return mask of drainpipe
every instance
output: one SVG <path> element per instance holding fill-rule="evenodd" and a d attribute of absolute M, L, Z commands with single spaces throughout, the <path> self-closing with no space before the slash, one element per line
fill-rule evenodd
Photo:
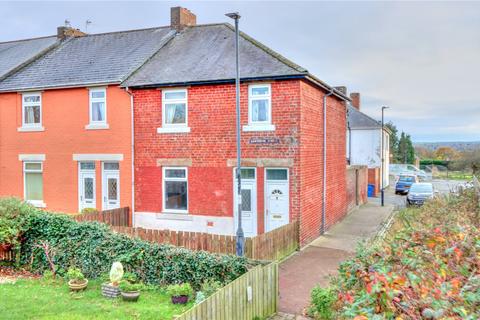
<path fill-rule="evenodd" d="M 134 154 L 134 112 L 133 93 L 128 89 L 130 88 L 126 87 L 126 91 L 129 95 L 130 96 L 131 118 L 131 190 L 132 194 L 131 205 L 132 227 L 135 227 L 135 187 Z"/>
<path fill-rule="evenodd" d="M 327 157 L 326 147 L 327 141 L 326 137 L 327 133 L 327 118 L 326 114 L 327 110 L 327 98 L 334 94 L 334 90 L 335 89 L 331 88 L 329 93 L 325 94 L 323 98 L 323 182 L 322 205 L 322 215 L 321 234 L 325 233 L 326 227 L 326 171 L 327 167 L 326 163 Z"/>

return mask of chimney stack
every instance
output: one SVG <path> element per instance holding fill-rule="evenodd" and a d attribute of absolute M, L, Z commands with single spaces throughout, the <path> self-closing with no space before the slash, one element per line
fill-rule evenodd
<path fill-rule="evenodd" d="M 86 35 L 87 34 L 83 32 L 78 29 L 73 28 L 65 26 L 61 26 L 57 28 L 57 39 L 62 40 L 63 40 L 70 37 L 81 37 Z"/>
<path fill-rule="evenodd" d="M 179 7 L 172 7 L 171 10 L 171 28 L 180 31 L 189 26 L 195 26 L 196 24 L 196 15 L 192 13 L 192 12 L 185 8 Z"/>
<path fill-rule="evenodd" d="M 360 110 L 360 93 L 355 93 L 357 92 L 350 94 L 351 101 L 351 105 L 358 110 Z"/>

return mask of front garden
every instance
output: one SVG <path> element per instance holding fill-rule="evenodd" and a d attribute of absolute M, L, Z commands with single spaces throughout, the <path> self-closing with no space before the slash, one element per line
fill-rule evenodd
<path fill-rule="evenodd" d="M 435 199 L 421 208 L 404 210 L 399 213 L 393 226 L 386 238 L 376 244 L 368 243 L 358 248 L 355 257 L 343 263 L 339 269 L 339 275 L 331 281 L 330 287 L 326 288 L 317 287 L 312 292 L 311 314 L 318 319 L 348 319 L 363 320 L 386 319 L 404 320 L 409 319 L 480 319 L 480 214 L 477 195 L 472 191 L 466 191 L 462 195 Z"/>
<path fill-rule="evenodd" d="M 36 209 L 16 199 L 0 199 L 0 250 L 13 249 L 17 254 L 16 270 L 28 270 L 34 277 L 20 278 L 10 277 L 4 281 L 0 281 L 0 318 L 24 319 L 29 318 L 70 319 L 98 318 L 127 319 L 137 318 L 146 319 L 170 319 L 205 299 L 219 288 L 245 273 L 253 265 L 248 260 L 234 256 L 213 254 L 143 241 L 112 232 L 106 225 L 94 222 L 77 222 L 65 215 L 51 213 Z M 13 270 L 13 264 L 8 270 Z"/>

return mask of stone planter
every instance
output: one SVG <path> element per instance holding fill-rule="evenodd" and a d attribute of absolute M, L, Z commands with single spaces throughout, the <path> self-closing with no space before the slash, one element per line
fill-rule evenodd
<path fill-rule="evenodd" d="M 119 290 L 118 286 L 114 286 L 109 283 L 103 283 L 102 286 L 102 294 L 104 297 L 111 298 L 116 298 L 120 296 L 120 288 Z"/>
<path fill-rule="evenodd" d="M 130 301 L 134 302 L 137 301 L 140 295 L 140 291 L 123 292 L 122 290 L 121 295 L 124 301 Z"/>
<path fill-rule="evenodd" d="M 186 304 L 188 302 L 189 298 L 189 296 L 183 295 L 181 296 L 172 296 L 171 299 L 172 303 L 175 304 Z"/>
<path fill-rule="evenodd" d="M 70 280 L 68 283 L 68 285 L 71 291 L 79 291 L 83 290 L 87 287 L 88 283 L 88 279 L 86 279 L 82 282 L 75 282 L 75 280 Z"/>

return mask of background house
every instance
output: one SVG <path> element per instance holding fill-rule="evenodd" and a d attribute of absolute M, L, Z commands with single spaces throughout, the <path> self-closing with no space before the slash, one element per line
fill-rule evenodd
<path fill-rule="evenodd" d="M 347 134 L 347 157 L 351 165 L 364 165 L 368 166 L 368 183 L 375 186 L 375 195 L 379 192 L 381 187 L 382 165 L 382 151 L 385 160 L 383 165 L 384 175 L 384 179 L 383 183 L 385 187 L 389 185 L 389 158 L 390 153 L 389 140 L 389 133 L 387 128 L 382 129 L 381 123 L 360 111 L 360 93 L 350 93 L 351 101 L 348 107 Z M 382 140 L 382 133 L 384 138 L 383 151 L 381 150 Z"/>

